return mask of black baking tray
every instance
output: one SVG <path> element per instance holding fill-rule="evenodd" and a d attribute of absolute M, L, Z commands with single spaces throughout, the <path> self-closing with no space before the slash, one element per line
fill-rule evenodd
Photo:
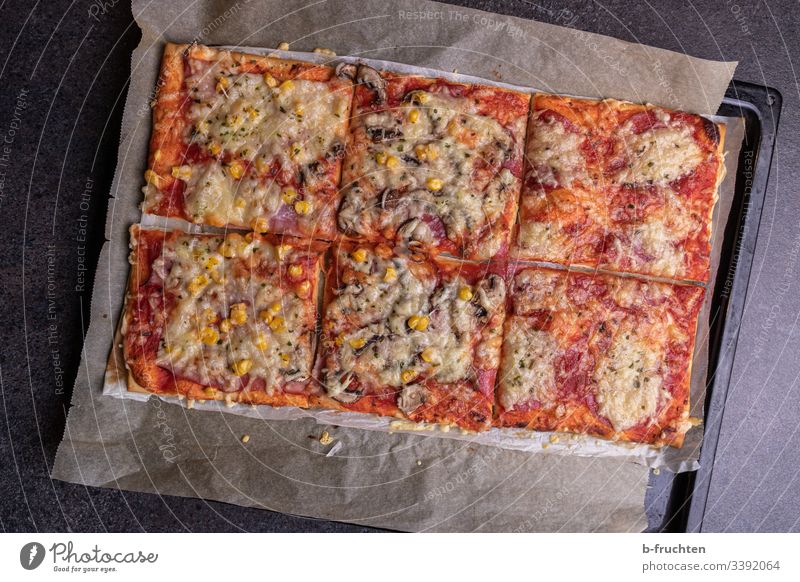
<path fill-rule="evenodd" d="M 717 114 L 724 116 L 744 118 L 746 129 L 738 161 L 734 199 L 725 234 L 716 283 L 711 305 L 709 347 L 709 381 L 705 405 L 705 431 L 698 470 L 676 475 L 666 471 L 651 474 L 646 503 L 650 532 L 698 532 L 702 530 L 707 500 L 741 322 L 743 318 L 759 223 L 767 191 L 767 186 L 783 98 L 778 91 L 772 88 L 734 80 L 729 86 Z"/>

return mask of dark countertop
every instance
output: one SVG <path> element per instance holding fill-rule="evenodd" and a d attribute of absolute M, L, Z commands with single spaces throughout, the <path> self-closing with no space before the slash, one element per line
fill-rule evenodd
<path fill-rule="evenodd" d="M 62 435 L 71 387 L 77 373 L 93 268 L 98 256 L 107 197 L 113 173 L 131 52 L 140 39 L 127 2 L 81 1 L 72 4 L 63 1 L 35 4 L 18 1 L 0 3 L 0 88 L 0 221 L 0 346 L 0 526 L 5 531 L 365 531 L 369 529 L 211 502 L 85 487 L 50 480 L 49 471 Z M 792 58 L 798 58 L 800 16 L 791 0 L 674 2 L 652 5 L 621 0 L 559 2 L 545 1 L 461 1 L 452 3 L 554 23 L 563 9 L 571 10 L 577 28 L 716 60 L 740 60 L 735 78 L 775 87 L 783 94 L 784 106 L 751 279 L 716 460 L 712 471 L 704 531 L 800 531 L 800 432 L 795 429 L 800 408 L 799 362 L 800 274 L 800 169 L 795 162 L 800 148 L 797 81 Z"/>

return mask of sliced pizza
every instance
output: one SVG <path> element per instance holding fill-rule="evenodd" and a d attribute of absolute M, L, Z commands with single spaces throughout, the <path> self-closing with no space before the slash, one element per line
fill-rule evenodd
<path fill-rule="evenodd" d="M 129 372 L 129 388 L 165 395 L 176 394 L 197 400 L 215 399 L 241 403 L 308 406 L 312 375 L 320 262 L 326 247 L 320 243 L 249 234 L 191 235 L 176 231 L 148 230 L 134 226 L 131 230 L 131 273 L 122 328 L 125 359 Z"/>
<path fill-rule="evenodd" d="M 191 45 L 166 44 L 153 116 L 154 123 L 145 188 L 144 212 L 185 219 L 193 223 L 244 228 L 258 231 L 328 239 L 334 235 L 337 191 L 352 96 L 352 82 L 336 76 L 332 67 Z"/>
<path fill-rule="evenodd" d="M 496 425 L 545 431 L 563 431 L 596 435 L 604 438 L 657 445 L 681 446 L 689 424 L 690 379 L 698 315 L 704 295 L 703 287 L 645 281 L 629 277 L 561 271 L 539 268 L 524 268 L 515 273 L 510 291 L 511 312 L 506 321 L 498 389 Z"/>
<path fill-rule="evenodd" d="M 324 391 L 316 401 L 324 407 L 398 417 L 417 422 L 443 423 L 477 431 L 489 429 L 492 418 L 495 379 L 499 361 L 506 288 L 504 279 L 485 265 L 429 258 L 421 254 L 395 251 L 385 244 L 372 245 L 346 242 L 337 249 L 328 279 L 322 329 L 319 378 Z"/>
<path fill-rule="evenodd" d="M 533 100 L 526 150 L 528 165 L 521 198 L 519 226 L 512 255 L 521 259 L 604 268 L 610 270 L 682 280 L 705 282 L 709 276 L 712 218 L 719 183 L 724 173 L 723 155 L 724 127 L 698 115 L 612 100 L 592 101 L 538 93 Z"/>
<path fill-rule="evenodd" d="M 342 183 L 344 191 L 338 217 L 339 228 L 350 237 L 376 241 L 406 240 L 435 252 L 441 251 L 466 258 L 482 260 L 507 255 L 522 179 L 522 161 L 529 95 L 494 87 L 456 83 L 441 79 L 380 73 L 366 66 L 350 65 L 350 75 L 356 83 L 352 120 Z"/>

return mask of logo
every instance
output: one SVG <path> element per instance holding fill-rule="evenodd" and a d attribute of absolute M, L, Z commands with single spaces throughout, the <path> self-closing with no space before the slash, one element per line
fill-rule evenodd
<path fill-rule="evenodd" d="M 20 562 L 23 568 L 27 570 L 33 570 L 40 566 L 45 557 L 45 549 L 43 545 L 37 542 L 30 542 L 23 546 L 20 552 Z"/>

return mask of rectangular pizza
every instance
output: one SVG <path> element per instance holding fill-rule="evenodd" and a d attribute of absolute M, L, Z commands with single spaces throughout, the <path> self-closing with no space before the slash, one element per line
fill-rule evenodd
<path fill-rule="evenodd" d="M 522 177 L 524 140 L 530 96 L 525 94 L 494 87 L 456 83 L 439 78 L 427 78 L 380 72 L 363 65 L 350 65 L 349 74 L 356 83 L 349 142 L 344 164 L 342 201 L 338 214 L 339 229 L 350 237 L 374 241 L 404 241 L 423 246 L 427 250 L 480 260 L 506 255 L 515 218 Z"/>
<path fill-rule="evenodd" d="M 510 287 L 510 313 L 506 320 L 498 389 L 496 422 L 497 426 L 591 434 L 610 439 L 680 447 L 689 425 L 690 378 L 698 316 L 704 294 L 703 287 L 645 281 L 630 277 L 562 271 L 528 267 L 517 270 Z"/>
<path fill-rule="evenodd" d="M 337 77 L 332 67 L 303 62 L 212 49 L 204 46 L 166 44 L 154 113 L 143 210 L 152 214 L 181 218 L 197 224 L 237 227 L 257 231 L 330 239 L 335 233 L 337 191 L 352 96 L 352 81 Z"/>
<path fill-rule="evenodd" d="M 712 215 L 724 169 L 722 153 L 725 127 L 700 116 L 651 106 L 611 100 L 595 101 L 538 93 L 533 99 L 526 151 L 528 162 L 521 200 L 519 225 L 512 256 L 522 259 L 592 267 L 680 280 L 706 282 L 709 276 Z"/>
<path fill-rule="evenodd" d="M 495 380 L 499 361 L 506 286 L 503 278 L 491 270 L 494 266 L 430 258 L 422 254 L 393 249 L 386 244 L 370 245 L 347 241 L 336 249 L 327 282 L 318 373 L 323 392 L 315 401 L 323 407 L 398 417 L 417 422 L 443 423 L 475 431 L 489 429 L 492 418 Z"/>
<path fill-rule="evenodd" d="M 165 395 L 183 395 L 190 399 L 262 404 L 308 406 L 313 364 L 319 275 L 325 247 L 324 243 L 251 234 L 193 235 L 177 231 L 147 230 L 134 225 L 131 230 L 131 273 L 122 325 L 124 357 L 129 374 L 129 389 Z"/>

